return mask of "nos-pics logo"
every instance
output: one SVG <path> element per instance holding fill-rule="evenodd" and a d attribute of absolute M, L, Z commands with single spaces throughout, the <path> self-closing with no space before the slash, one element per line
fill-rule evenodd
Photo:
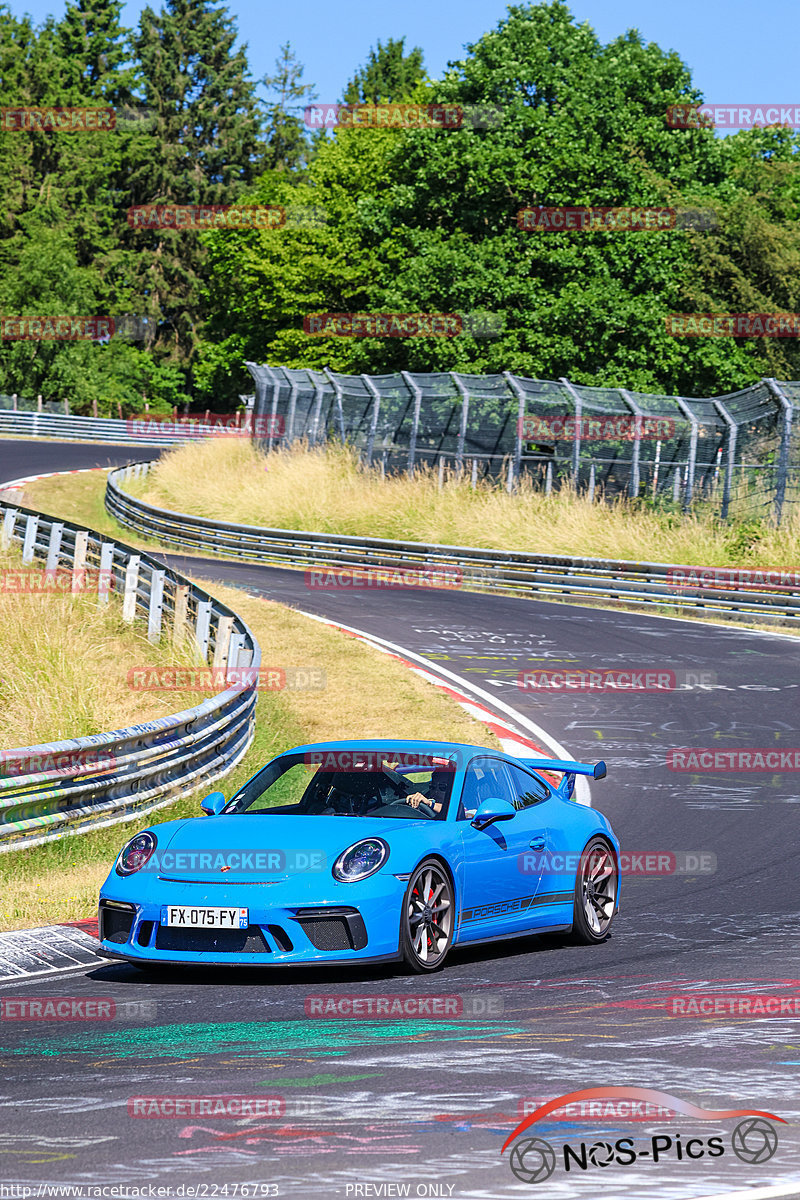
<path fill-rule="evenodd" d="M 660 1091 L 646 1088 L 614 1086 L 584 1089 L 558 1097 L 541 1106 L 524 1118 L 507 1139 L 502 1148 L 501 1154 L 515 1141 L 510 1157 L 510 1167 L 516 1177 L 526 1183 L 539 1183 L 551 1178 L 561 1160 L 565 1172 L 578 1173 L 609 1166 L 628 1167 L 641 1161 L 646 1164 L 667 1161 L 695 1161 L 717 1158 L 731 1151 L 739 1160 L 747 1164 L 761 1165 L 773 1157 L 778 1147 L 777 1131 L 771 1122 L 785 1123 L 783 1119 L 770 1112 L 749 1109 L 707 1110 Z M 704 1121 L 720 1121 L 732 1118 L 742 1118 L 732 1131 L 728 1147 L 724 1135 L 686 1138 L 679 1133 L 654 1135 L 639 1144 L 631 1137 L 563 1145 L 558 1151 L 545 1139 L 535 1136 L 521 1137 L 531 1126 L 554 1111 L 573 1105 L 600 1100 L 631 1100 L 654 1105 Z"/>

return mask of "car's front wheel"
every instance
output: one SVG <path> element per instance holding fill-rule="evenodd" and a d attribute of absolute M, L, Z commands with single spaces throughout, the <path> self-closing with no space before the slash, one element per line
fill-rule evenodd
<path fill-rule="evenodd" d="M 452 941 L 455 912 L 453 889 L 447 872 L 439 860 L 429 859 L 420 864 L 411 875 L 403 904 L 401 916 L 401 947 L 405 961 L 414 972 L 423 973 L 435 971 L 443 965 Z"/>
<path fill-rule="evenodd" d="M 583 944 L 594 944 L 604 941 L 609 935 L 617 903 L 618 871 L 615 855 L 609 843 L 601 837 L 595 837 L 588 843 L 581 856 L 575 884 L 573 927 L 573 941 Z"/>

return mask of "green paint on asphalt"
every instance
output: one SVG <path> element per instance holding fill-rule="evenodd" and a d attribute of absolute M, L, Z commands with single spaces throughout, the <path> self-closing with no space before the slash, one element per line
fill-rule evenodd
<path fill-rule="evenodd" d="M 278 1074 L 274 1079 L 256 1082 L 253 1086 L 274 1087 L 277 1083 L 282 1087 L 296 1086 L 301 1087 L 312 1087 L 358 1081 L 381 1076 L 383 1072 L 374 1072 L 365 1074 L 347 1075 L 337 1075 L 332 1073 L 315 1075 L 304 1078 L 287 1079 Z"/>
<path fill-rule="evenodd" d="M 155 1059 L 163 1057 L 180 1058 L 217 1053 L 263 1054 L 274 1057 L 298 1050 L 319 1056 L 342 1056 L 355 1047 L 401 1041 L 425 1044 L 429 1042 L 486 1040 L 525 1032 L 524 1028 L 505 1025 L 470 1026 L 454 1022 L 423 1021 L 413 1025 L 405 1021 L 392 1022 L 329 1020 L 317 1022 L 297 1021 L 197 1023 L 138 1028 L 118 1029 L 112 1032 L 65 1033 L 60 1037 L 38 1042 L 36 1056 L 56 1056 L 70 1052 L 84 1052 L 96 1057 Z M 0 1048 L 0 1053 L 31 1055 L 30 1048 Z"/>

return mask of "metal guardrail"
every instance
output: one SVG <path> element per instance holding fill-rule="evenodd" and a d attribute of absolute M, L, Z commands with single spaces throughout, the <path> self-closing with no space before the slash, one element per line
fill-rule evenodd
<path fill-rule="evenodd" d="M 0 410 L 0 434 L 11 434 L 21 437 L 38 437 L 69 440 L 95 441 L 136 445 L 171 445 L 179 442 L 200 440 L 213 436 L 239 434 L 239 429 L 235 426 L 205 421 L 199 417 L 179 418 L 175 420 L 97 418 L 36 412 Z M 250 428 L 242 425 L 241 436 L 250 436 Z M 232 419 L 223 417 L 223 422 Z"/>
<path fill-rule="evenodd" d="M 241 760 L 253 738 L 257 692 L 239 676 L 231 686 L 194 707 L 138 725 L 74 739 L 0 752 L 0 852 L 19 849 L 128 819 L 150 811 L 227 773 Z M 0 499 L 0 543 L 4 549 L 21 544 L 23 568 L 42 561 L 46 571 L 72 571 L 71 590 L 84 592 L 86 579 L 95 577 L 98 603 L 107 603 L 112 592 L 122 596 L 122 618 L 130 624 L 138 616 L 147 619 L 149 640 L 158 642 L 168 621 L 175 646 L 190 638 L 197 648 L 198 662 L 210 662 L 227 682 L 236 668 L 257 671 L 261 660 L 260 646 L 249 628 L 232 610 L 150 556 L 100 534 Z"/>
<path fill-rule="evenodd" d="M 576 598 L 621 604 L 665 607 L 676 610 L 690 610 L 752 622 L 800 625 L 800 589 L 771 588 L 694 586 L 685 580 L 705 568 L 674 564 L 620 561 L 463 547 L 238 525 L 165 510 L 128 495 L 123 488 L 124 481 L 148 473 L 153 463 L 137 463 L 109 472 L 104 503 L 108 512 L 122 524 L 169 545 L 267 564 L 309 568 L 332 567 L 349 571 L 439 571 L 441 576 L 430 575 L 430 586 L 464 586 L 517 595 L 534 595 L 546 598 Z M 310 581 L 311 586 L 324 587 L 324 580 Z"/>

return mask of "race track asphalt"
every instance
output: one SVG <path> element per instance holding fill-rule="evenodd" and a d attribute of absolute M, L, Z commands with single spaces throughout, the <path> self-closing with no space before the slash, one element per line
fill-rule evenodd
<path fill-rule="evenodd" d="M 221 580 L 375 635 L 446 667 L 547 729 L 578 759 L 606 759 L 609 779 L 592 784 L 592 804 L 608 814 L 632 859 L 613 936 L 601 947 L 579 948 L 532 938 L 454 953 L 442 973 L 421 979 L 389 966 L 353 973 L 321 971 L 251 973 L 175 972 L 146 977 L 124 964 L 101 965 L 43 981 L 3 986 L 0 997 L 81 996 L 144 1004 L 140 1012 L 102 1023 L 0 1021 L 2 1181 L 28 1185 L 172 1186 L 172 1195 L 247 1195 L 325 1196 L 582 1197 L 695 1197 L 770 1187 L 765 1196 L 800 1196 L 799 1016 L 673 1016 L 671 998 L 735 997 L 800 1000 L 798 871 L 800 776 L 789 772 L 678 772 L 668 767 L 668 752 L 677 748 L 790 749 L 800 747 L 800 640 L 654 616 L 448 590 L 309 590 L 302 572 L 170 555 L 164 560 L 201 578 Z M 555 1149 L 555 1172 L 544 1182 L 520 1182 L 500 1148 L 527 1106 L 577 1090 L 609 1086 L 657 1089 L 708 1110 L 755 1109 L 777 1114 L 778 1147 L 769 1160 L 745 1163 L 732 1149 L 737 1120 L 594 1109 L 540 1121 L 523 1136 L 543 1138 Z M 653 692 L 523 691 L 516 685 L 519 671 L 567 668 L 649 668 L 684 674 L 684 687 Z M 470 996 L 472 1017 L 376 1020 L 309 1017 L 305 1006 L 318 996 Z M 149 1119 L 128 1115 L 135 1096 L 280 1096 L 280 1114 L 272 1117 Z M 21 450 L 9 463 L 0 444 L 0 479 L 37 472 Z M 637 854 L 660 853 L 666 874 L 637 875 Z M 635 1163 L 607 1162 L 620 1138 L 631 1138 Z M 82 465 L 63 444 L 52 470 Z M 742 1154 L 758 1144 L 758 1129 L 749 1131 Z M 543 1161 L 532 1146 L 525 1167 Z M 717 1135 L 724 1152 L 708 1156 Z M 682 854 L 696 855 L 678 872 Z M 109 447 L 78 447 L 107 455 Z"/>

